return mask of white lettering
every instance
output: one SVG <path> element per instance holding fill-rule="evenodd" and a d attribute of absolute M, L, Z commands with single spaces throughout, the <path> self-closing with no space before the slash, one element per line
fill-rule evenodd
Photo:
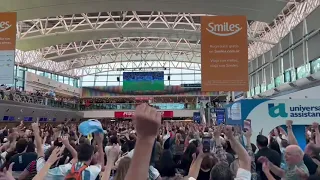
<path fill-rule="evenodd" d="M 3 32 L 10 28 L 12 25 L 8 22 L 10 21 L 1 21 L 0 24 L 0 32 Z"/>
<path fill-rule="evenodd" d="M 241 31 L 242 27 L 240 27 L 240 24 L 230 24 L 227 22 L 222 23 L 224 24 L 216 24 L 212 22 L 208 24 L 208 26 L 207 31 L 217 36 L 230 36 L 235 34 Z"/>

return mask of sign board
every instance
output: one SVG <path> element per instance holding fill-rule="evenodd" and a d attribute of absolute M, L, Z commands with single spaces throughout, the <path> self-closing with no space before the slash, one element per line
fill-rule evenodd
<path fill-rule="evenodd" d="M 201 19 L 201 71 L 202 91 L 208 92 L 217 91 L 249 91 L 248 76 L 248 51 L 247 28 L 247 20 L 245 16 L 203 16 Z"/>
<path fill-rule="evenodd" d="M 292 120 L 294 125 L 298 125 L 294 128 L 294 132 L 299 143 L 300 147 L 304 148 L 306 144 L 305 137 L 305 127 L 299 128 L 306 125 L 310 125 L 314 122 L 319 122 L 320 114 L 320 100 L 314 99 L 301 99 L 297 100 L 291 99 L 276 99 L 278 100 L 270 99 L 244 99 L 246 100 L 241 100 L 226 106 L 226 124 L 237 125 L 243 126 L 244 120 L 251 120 L 251 125 L 253 132 L 253 138 L 256 138 L 256 137 L 263 128 L 263 135 L 267 136 L 274 128 L 278 126 L 285 125 L 286 120 Z M 253 139 L 254 143 L 255 139 Z"/>
<path fill-rule="evenodd" d="M 117 111 L 115 112 L 114 113 L 114 117 L 117 118 L 131 119 L 134 115 L 134 111 L 122 112 L 123 111 L 119 112 L 121 111 Z M 161 113 L 162 118 L 172 118 L 173 116 L 173 111 L 157 111 Z"/>
<path fill-rule="evenodd" d="M 16 34 L 17 14 L 14 12 L 1 12 L 0 15 L 0 84 L 13 84 L 14 82 L 14 73 L 15 53 Z"/>

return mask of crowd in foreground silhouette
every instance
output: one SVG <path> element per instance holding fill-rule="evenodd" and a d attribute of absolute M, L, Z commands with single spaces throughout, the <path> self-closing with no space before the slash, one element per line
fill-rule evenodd
<path fill-rule="evenodd" d="M 244 132 L 235 133 L 233 126 L 210 126 L 179 122 L 175 123 L 161 122 L 161 116 L 155 109 L 145 104 L 141 104 L 136 109 L 134 118 L 132 122 L 117 122 L 105 125 L 105 133 L 83 136 L 78 132 L 77 124 L 62 123 L 58 125 L 40 124 L 36 122 L 30 125 L 21 123 L 15 128 L 5 128 L 0 131 L 1 145 L 1 167 L 0 180 L 11 180 L 15 179 L 24 180 L 59 180 L 70 179 L 94 180 L 98 179 L 127 180 L 155 180 L 168 179 L 177 180 L 181 179 L 216 180 L 272 180 L 276 179 L 295 180 L 319 180 L 320 164 L 319 154 L 320 150 L 320 142 L 319 123 L 314 123 L 307 128 L 306 138 L 308 143 L 304 151 L 300 148 L 292 131 L 292 121 L 288 120 L 286 124 L 287 132 L 278 126 L 267 138 L 261 134 L 257 136 L 256 142 L 251 142 L 252 133 L 250 127 Z M 204 144 L 204 139 L 209 139 L 209 151 L 205 150 L 208 144 Z"/>

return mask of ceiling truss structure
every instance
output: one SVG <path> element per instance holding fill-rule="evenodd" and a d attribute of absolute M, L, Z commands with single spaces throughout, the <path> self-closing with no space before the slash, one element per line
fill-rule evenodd
<path fill-rule="evenodd" d="M 200 53 L 200 17 L 204 14 L 199 14 L 152 12 L 146 15 L 146 12 L 126 11 L 118 13 L 112 12 L 90 14 L 92 13 L 85 13 L 74 15 L 51 17 L 46 18 L 20 21 L 18 24 L 18 32 L 17 36 L 18 40 L 17 47 L 21 44 L 21 49 L 25 48 L 28 43 L 36 42 L 40 39 L 46 43 L 50 43 L 49 39 L 52 38 L 58 39 L 59 45 L 53 44 L 44 46 L 39 49 L 25 52 L 17 50 L 16 58 L 16 62 L 23 66 L 43 68 L 53 72 L 66 74 L 72 76 L 83 76 L 96 73 L 121 69 L 145 67 L 174 68 L 183 68 L 200 70 L 200 64 L 201 60 Z M 319 6 L 319 0 L 307 0 L 301 3 L 290 2 L 287 6 L 297 5 L 291 11 L 290 15 L 282 14 L 273 22 L 271 28 L 268 23 L 253 21 L 248 23 L 249 59 L 252 59 L 266 52 L 299 23 L 310 13 Z M 54 38 L 59 36 L 64 36 L 67 38 Z"/>

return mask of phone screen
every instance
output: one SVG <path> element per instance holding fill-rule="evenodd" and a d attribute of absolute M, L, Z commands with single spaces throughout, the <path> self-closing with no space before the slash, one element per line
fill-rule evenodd
<path fill-rule="evenodd" d="M 207 153 L 205 152 L 210 152 L 210 139 L 212 139 L 208 137 L 204 137 L 202 138 L 203 152 Z"/>
<path fill-rule="evenodd" d="M 249 119 L 245 120 L 244 121 L 244 129 L 242 130 L 246 131 L 251 129 L 251 120 Z"/>

